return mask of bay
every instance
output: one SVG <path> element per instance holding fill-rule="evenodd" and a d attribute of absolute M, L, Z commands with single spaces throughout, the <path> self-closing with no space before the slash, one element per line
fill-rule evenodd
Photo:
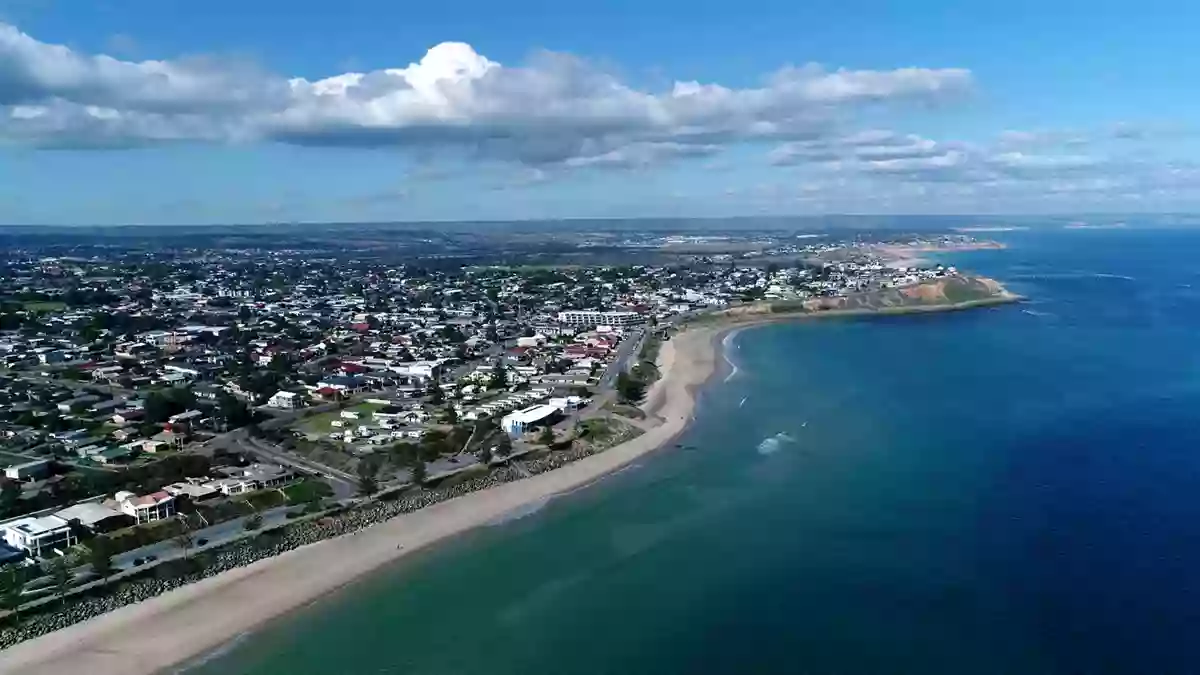
<path fill-rule="evenodd" d="M 732 375 L 704 390 L 694 424 L 676 447 L 665 449 L 613 477 L 378 573 L 244 638 L 188 672 L 207 674 L 410 673 L 414 675 L 664 673 L 1193 673 L 1200 655 L 1192 639 L 1200 625 L 1200 342 L 1199 234 L 1184 231 L 1004 232 L 1011 249 L 942 256 L 944 262 L 993 275 L 1032 300 L 1026 304 L 943 315 L 792 323 L 744 330 L 731 340 Z"/>

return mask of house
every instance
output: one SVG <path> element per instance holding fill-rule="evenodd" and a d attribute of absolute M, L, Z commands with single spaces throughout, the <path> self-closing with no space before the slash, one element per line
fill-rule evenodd
<path fill-rule="evenodd" d="M 295 392 L 283 391 L 278 391 L 267 400 L 267 406 L 283 409 L 295 409 L 303 406 L 303 400 L 301 396 Z"/>
<path fill-rule="evenodd" d="M 252 480 L 241 477 L 231 477 L 214 480 L 203 484 L 201 487 L 215 490 L 225 495 L 236 495 L 253 491 L 257 489 L 256 483 Z"/>
<path fill-rule="evenodd" d="M 60 412 L 65 414 L 80 410 L 84 410 L 102 399 L 98 396 L 85 394 L 68 399 L 57 404 L 57 407 Z"/>
<path fill-rule="evenodd" d="M 135 449 L 127 447 L 117 446 L 103 449 L 89 455 L 92 460 L 103 465 L 107 465 L 127 460 L 132 458 L 137 454 Z"/>
<path fill-rule="evenodd" d="M 55 553 L 61 553 L 79 542 L 67 520 L 53 515 L 21 518 L 4 524 L 0 528 L 4 541 L 10 546 L 27 552 L 34 557 L 43 557 Z"/>
<path fill-rule="evenodd" d="M 203 412 L 196 410 L 189 410 L 169 417 L 168 422 L 172 424 L 192 424 L 194 420 L 196 420 L 203 416 Z"/>
<path fill-rule="evenodd" d="M 247 478 L 255 481 L 260 489 L 279 486 L 294 480 L 297 474 L 292 470 L 284 466 L 256 463 L 245 467 L 243 475 Z"/>
<path fill-rule="evenodd" d="M 111 418 L 113 423 L 120 425 L 137 422 L 141 421 L 145 416 L 145 411 L 142 409 L 126 409 L 118 412 Z"/>
<path fill-rule="evenodd" d="M 316 384 L 319 389 L 329 388 L 342 393 L 355 393 L 364 389 L 366 385 L 364 378 L 353 376 L 336 376 L 323 379 Z"/>
<path fill-rule="evenodd" d="M 119 529 L 128 525 L 131 517 L 104 504 L 93 502 L 85 502 L 68 507 L 52 514 L 68 522 L 75 521 L 92 532 L 105 532 Z"/>
<path fill-rule="evenodd" d="M 150 453 L 152 454 L 162 450 L 166 450 L 169 449 L 170 445 L 162 440 L 154 438 L 150 439 L 146 439 L 137 443 L 137 445 L 142 452 Z"/>
<path fill-rule="evenodd" d="M 175 516 L 175 497 L 165 491 L 160 491 L 142 496 L 137 496 L 130 492 L 123 491 L 114 494 L 114 500 L 121 512 L 134 518 L 138 524 L 166 519 Z"/>
<path fill-rule="evenodd" d="M 4 473 L 5 477 L 11 480 L 18 481 L 28 481 L 40 479 L 49 476 L 50 472 L 50 464 L 49 460 L 35 460 L 13 465 L 5 468 Z"/>
<path fill-rule="evenodd" d="M 185 439 L 183 434 L 178 434 L 172 431 L 163 431 L 153 436 L 151 440 L 157 441 L 164 444 L 169 448 L 182 448 Z"/>
<path fill-rule="evenodd" d="M 200 501 L 218 496 L 221 492 L 217 488 L 213 487 L 207 482 L 201 482 L 201 479 L 185 479 L 185 481 L 170 484 L 163 487 L 164 491 L 173 496 L 177 497 L 184 495 L 194 501 Z"/>

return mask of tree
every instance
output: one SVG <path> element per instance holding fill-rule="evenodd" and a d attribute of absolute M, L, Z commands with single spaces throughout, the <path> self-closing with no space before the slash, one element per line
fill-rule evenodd
<path fill-rule="evenodd" d="M 453 406 L 446 406 L 444 413 L 444 418 L 445 422 L 452 425 L 458 423 L 458 414 L 456 410 Z"/>
<path fill-rule="evenodd" d="M 430 378 L 427 388 L 427 394 L 433 404 L 438 405 L 442 404 L 445 399 L 442 391 L 436 378 Z"/>
<path fill-rule="evenodd" d="M 89 561 L 94 572 L 106 580 L 112 574 L 113 566 L 111 555 L 111 545 L 109 539 L 103 536 L 97 536 L 88 544 L 89 552 Z"/>
<path fill-rule="evenodd" d="M 24 576 L 18 568 L 12 565 L 7 565 L 0 569 L 0 606 L 16 613 L 21 603 L 25 582 Z"/>
<path fill-rule="evenodd" d="M 498 361 L 494 364 L 489 381 L 489 388 L 496 389 L 504 389 L 508 384 L 508 379 L 507 372 L 502 362 Z"/>
<path fill-rule="evenodd" d="M 368 496 L 375 493 L 378 489 L 376 478 L 375 478 L 378 471 L 378 463 L 371 456 L 363 459 L 357 465 L 356 470 L 358 477 L 358 491 L 364 496 Z"/>
<path fill-rule="evenodd" d="M 243 524 L 245 531 L 251 531 L 260 529 L 263 524 L 263 516 L 257 511 L 247 516 Z"/>
<path fill-rule="evenodd" d="M 190 517 L 180 514 L 177 519 L 180 526 L 180 531 L 173 537 L 175 542 L 183 551 L 185 558 L 188 557 L 190 548 L 193 544 L 195 539 L 194 532 L 194 522 Z"/>
<path fill-rule="evenodd" d="M 482 445 L 478 456 L 481 463 L 486 466 L 490 464 L 493 458 L 491 449 L 487 444 Z"/>
<path fill-rule="evenodd" d="M 427 478 L 427 469 L 424 461 L 418 458 L 413 464 L 411 468 L 411 476 L 413 483 L 419 486 L 423 484 Z"/>
<path fill-rule="evenodd" d="M 555 435 L 551 426 L 544 426 L 541 431 L 538 439 L 541 444 L 548 446 L 552 445 L 555 441 Z"/>
<path fill-rule="evenodd" d="M 9 480 L 3 480 L 0 484 L 0 518 L 6 518 L 12 515 L 16 515 L 19 506 L 21 494 L 21 487 L 17 482 Z"/>
<path fill-rule="evenodd" d="M 72 577 L 71 571 L 65 558 L 60 556 L 50 561 L 46 566 L 46 571 L 48 572 L 57 596 L 62 599 L 70 588 Z"/>
<path fill-rule="evenodd" d="M 512 441 L 508 434 L 504 433 L 500 438 L 497 444 L 496 454 L 501 458 L 505 458 L 512 454 Z"/>
<path fill-rule="evenodd" d="M 616 390 L 623 403 L 636 403 L 640 401 L 644 395 L 645 387 L 644 383 L 624 372 L 618 375 L 616 382 Z"/>

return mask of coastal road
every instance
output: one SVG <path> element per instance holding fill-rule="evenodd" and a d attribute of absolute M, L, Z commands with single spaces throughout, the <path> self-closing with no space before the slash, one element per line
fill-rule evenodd
<path fill-rule="evenodd" d="M 112 557 L 114 569 L 132 568 L 134 559 L 147 557 L 153 555 L 162 561 L 183 556 L 183 551 L 173 539 L 169 539 L 123 553 Z M 245 525 L 246 517 L 238 517 L 231 520 L 194 530 L 193 535 L 195 542 L 202 538 L 208 540 L 204 547 L 224 545 L 246 535 Z M 278 507 L 259 512 L 263 519 L 261 530 L 285 523 L 289 507 Z"/>
<path fill-rule="evenodd" d="M 620 373 L 627 371 L 630 365 L 630 359 L 639 353 L 649 332 L 640 328 L 637 333 L 624 340 L 619 344 L 617 354 L 606 370 L 600 380 L 600 386 L 605 389 L 613 389 L 617 378 Z"/>

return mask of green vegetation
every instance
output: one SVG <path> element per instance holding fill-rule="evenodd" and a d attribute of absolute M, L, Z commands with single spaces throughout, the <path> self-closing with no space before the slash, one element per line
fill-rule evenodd
<path fill-rule="evenodd" d="M 39 313 L 56 312 L 67 309 L 67 303 L 60 301 L 55 301 L 41 300 L 39 301 L 26 301 L 22 303 L 22 308 L 27 312 Z"/>
<path fill-rule="evenodd" d="M 326 438 L 330 433 L 344 431 L 372 421 L 374 413 L 383 408 L 384 405 L 364 402 L 344 408 L 345 411 L 356 412 L 360 415 L 358 419 L 341 418 L 342 408 L 305 418 L 300 430 L 312 437 Z M 331 424 L 338 419 L 345 424 L 341 427 L 336 427 Z"/>
<path fill-rule="evenodd" d="M 109 540 L 103 537 L 95 537 L 88 545 L 89 552 L 88 561 L 92 566 L 94 572 L 106 580 L 111 575 L 113 568 L 110 549 L 109 551 Z"/>
<path fill-rule="evenodd" d="M 306 504 L 318 502 L 322 499 L 332 496 L 333 492 L 331 487 L 324 481 L 308 478 L 296 483 L 286 486 L 282 490 L 289 504 Z"/>
<path fill-rule="evenodd" d="M 616 382 L 616 390 L 621 401 L 627 404 L 635 404 L 641 401 L 644 396 L 646 387 L 646 383 L 639 379 L 628 373 L 623 372 L 618 375 Z"/>

